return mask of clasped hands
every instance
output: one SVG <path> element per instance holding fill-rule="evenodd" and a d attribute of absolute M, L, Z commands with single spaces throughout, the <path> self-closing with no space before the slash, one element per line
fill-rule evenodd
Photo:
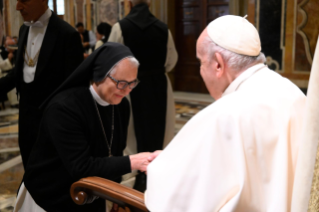
<path fill-rule="evenodd" d="M 147 166 L 163 151 L 159 150 L 152 153 L 148 152 L 139 153 L 134 155 L 130 155 L 129 157 L 131 162 L 131 170 L 138 170 L 142 172 L 146 172 L 147 168 Z"/>

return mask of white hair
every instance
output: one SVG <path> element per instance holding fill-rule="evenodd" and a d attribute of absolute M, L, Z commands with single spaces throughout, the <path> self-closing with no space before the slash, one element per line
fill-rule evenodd
<path fill-rule="evenodd" d="M 134 67 L 138 68 L 140 64 L 139 63 L 139 62 L 135 57 L 131 56 L 124 58 L 121 60 L 113 67 L 112 68 L 108 73 L 107 75 L 110 75 L 115 73 L 119 64 L 125 59 L 129 59 L 128 60 L 131 64 Z"/>
<path fill-rule="evenodd" d="M 235 71 L 241 71 L 246 69 L 252 65 L 256 64 L 257 63 L 265 63 L 266 61 L 265 55 L 264 55 L 261 51 L 259 55 L 255 56 L 249 56 L 235 53 L 228 50 L 222 47 L 217 44 L 208 36 L 206 36 L 203 41 L 201 47 L 203 52 L 208 56 L 211 62 L 214 57 L 215 59 L 215 53 L 220 53 L 222 57 L 230 68 Z"/>

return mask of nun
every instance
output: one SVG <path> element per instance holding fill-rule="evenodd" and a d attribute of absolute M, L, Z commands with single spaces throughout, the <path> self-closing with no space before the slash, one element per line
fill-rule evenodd
<path fill-rule="evenodd" d="M 105 200 L 97 199 L 93 203 L 81 206 L 77 205 L 72 201 L 69 190 L 72 184 L 82 178 L 92 176 L 96 176 L 119 182 L 121 181 L 121 176 L 134 170 L 145 171 L 148 164 L 148 157 L 151 153 L 142 153 L 134 155 L 123 156 L 123 151 L 126 146 L 127 129 L 130 115 L 129 105 L 126 97 L 138 83 L 137 74 L 139 64 L 127 46 L 114 43 L 106 43 L 86 59 L 65 82 L 54 92 L 52 100 L 45 102 L 42 106 L 44 113 L 37 141 L 32 151 L 18 195 L 16 204 L 15 211 L 33 212 L 52 211 L 92 211 L 96 212 L 105 211 Z"/>

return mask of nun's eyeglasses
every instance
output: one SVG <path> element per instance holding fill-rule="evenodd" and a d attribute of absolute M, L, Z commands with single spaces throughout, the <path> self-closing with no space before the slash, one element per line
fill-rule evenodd
<path fill-rule="evenodd" d="M 130 89 L 132 89 L 136 87 L 139 82 L 139 80 L 137 79 L 131 82 L 129 82 L 122 80 L 117 80 L 111 76 L 109 74 L 108 77 L 109 77 L 115 82 L 118 89 L 122 90 L 126 88 L 128 85 Z"/>

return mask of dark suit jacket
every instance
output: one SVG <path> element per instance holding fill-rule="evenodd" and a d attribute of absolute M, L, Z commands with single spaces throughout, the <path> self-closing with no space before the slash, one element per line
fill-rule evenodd
<path fill-rule="evenodd" d="M 0 93 L 6 93 L 15 87 L 17 88 L 17 93 L 20 97 L 19 126 L 19 144 L 24 167 L 26 167 L 32 147 L 36 140 L 39 127 L 42 116 L 42 112 L 39 107 L 43 101 L 47 99 L 50 95 L 78 66 L 83 60 L 83 54 L 81 40 L 78 32 L 67 23 L 59 18 L 52 11 L 52 15 L 49 21 L 40 52 L 37 66 L 35 74 L 34 81 L 30 83 L 25 83 L 23 79 L 24 55 L 25 46 L 27 42 L 29 27 L 22 25 L 19 34 L 19 38 L 18 49 L 15 68 L 5 77 L 0 80 Z"/>

